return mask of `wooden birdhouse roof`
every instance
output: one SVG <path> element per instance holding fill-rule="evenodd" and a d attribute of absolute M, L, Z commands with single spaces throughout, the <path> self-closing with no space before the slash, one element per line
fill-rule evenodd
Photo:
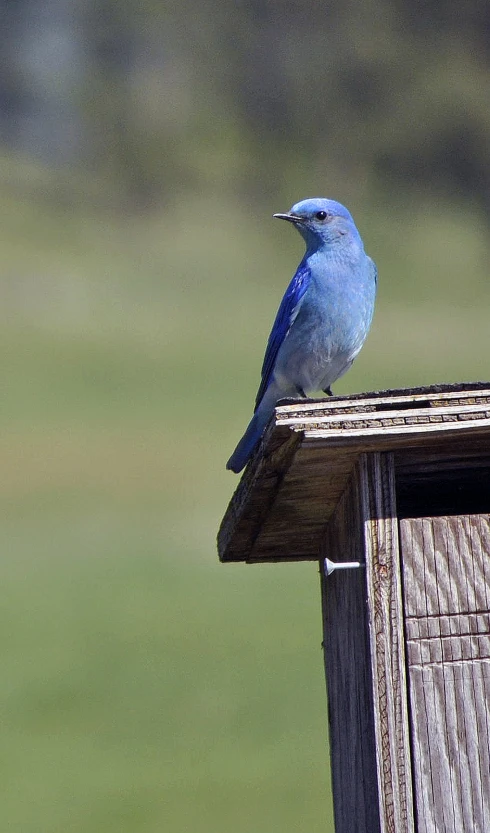
<path fill-rule="evenodd" d="M 282 401 L 276 406 L 274 418 L 269 425 L 235 492 L 222 522 L 218 537 L 219 558 L 223 561 L 258 561 L 318 560 L 319 543 L 326 526 L 345 488 L 360 454 L 371 451 L 385 451 L 396 455 L 397 497 L 402 515 L 449 514 L 456 500 L 459 511 L 490 512 L 490 381 L 376 392 L 316 400 Z M 423 504 L 430 491 L 430 505 Z"/>

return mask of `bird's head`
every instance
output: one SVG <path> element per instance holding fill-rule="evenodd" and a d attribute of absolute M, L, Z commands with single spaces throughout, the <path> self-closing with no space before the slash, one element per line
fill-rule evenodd
<path fill-rule="evenodd" d="M 323 245 L 332 245 L 355 242 L 361 242 L 361 238 L 350 213 L 341 203 L 325 198 L 312 198 L 304 200 L 293 205 L 289 213 L 283 214 L 273 214 L 275 218 L 286 220 L 293 223 L 305 240 L 307 246 L 317 248 Z"/>

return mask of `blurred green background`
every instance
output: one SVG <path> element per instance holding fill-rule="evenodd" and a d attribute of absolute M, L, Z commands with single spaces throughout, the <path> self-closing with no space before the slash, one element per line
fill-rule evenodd
<path fill-rule="evenodd" d="M 250 417 L 266 340 L 280 297 L 303 252 L 300 237 L 270 218 L 305 196 L 330 196 L 349 205 L 379 271 L 379 298 L 372 334 L 350 373 L 335 386 L 335 393 L 488 378 L 490 115 L 490 3 L 388 1 L 333 4 L 292 4 L 278 0 L 152 2 L 0 2 L 0 242 L 2 542 L 2 793 L 0 829 L 21 833 L 135 833 L 332 831 L 317 565 L 219 566 L 214 536 L 237 480 L 224 465 Z"/>

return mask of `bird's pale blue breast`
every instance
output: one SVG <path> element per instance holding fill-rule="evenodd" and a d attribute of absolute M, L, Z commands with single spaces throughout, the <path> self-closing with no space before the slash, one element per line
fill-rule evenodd
<path fill-rule="evenodd" d="M 300 264 L 283 297 L 270 334 L 262 367 L 262 377 L 256 399 L 255 408 L 256 410 L 270 382 L 278 352 L 296 316 L 299 305 L 308 287 L 312 272 L 304 259 Z"/>

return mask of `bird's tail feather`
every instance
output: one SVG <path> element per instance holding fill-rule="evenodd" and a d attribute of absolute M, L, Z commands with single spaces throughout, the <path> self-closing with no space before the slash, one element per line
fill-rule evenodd
<path fill-rule="evenodd" d="M 226 468 L 236 473 L 238 473 L 245 467 L 261 437 L 265 425 L 264 420 L 259 417 L 259 412 L 256 412 L 248 426 L 246 431 L 229 460 L 228 460 Z"/>

